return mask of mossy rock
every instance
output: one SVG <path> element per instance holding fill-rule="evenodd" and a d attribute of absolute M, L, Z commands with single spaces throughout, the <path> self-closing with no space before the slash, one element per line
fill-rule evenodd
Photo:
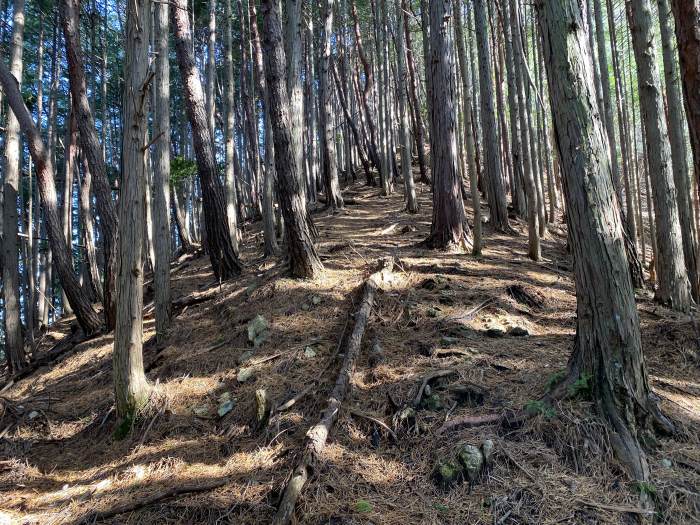
<path fill-rule="evenodd" d="M 467 480 L 471 483 L 475 482 L 479 478 L 484 465 L 484 456 L 478 447 L 471 445 L 463 445 L 460 449 L 457 454 L 458 459 L 463 468 Z"/>
<path fill-rule="evenodd" d="M 431 395 L 424 397 L 421 403 L 422 408 L 432 411 L 438 411 L 442 409 L 443 405 L 442 401 L 440 397 L 437 393 L 432 393 Z"/>
<path fill-rule="evenodd" d="M 461 468 L 453 461 L 440 460 L 434 467 L 432 475 L 433 479 L 441 488 L 446 489 L 450 488 L 462 480 L 463 473 Z"/>

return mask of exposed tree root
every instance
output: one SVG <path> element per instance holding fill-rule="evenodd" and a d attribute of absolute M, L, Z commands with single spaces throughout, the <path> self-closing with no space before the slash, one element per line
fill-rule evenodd
<path fill-rule="evenodd" d="M 338 417 L 341 407 L 351 388 L 351 378 L 361 347 L 362 340 L 372 308 L 375 294 L 381 283 L 392 269 L 394 264 L 393 259 L 383 260 L 380 269 L 369 277 L 364 285 L 363 296 L 355 316 L 355 324 L 353 330 L 348 339 L 344 360 L 333 389 L 328 398 L 326 408 L 322 413 L 319 422 L 310 428 L 306 435 L 305 443 L 301 458 L 293 471 L 285 489 L 277 512 L 272 523 L 276 525 L 285 525 L 289 523 L 293 516 L 296 503 L 306 483 L 313 472 L 315 466 L 319 461 L 331 429 Z"/>

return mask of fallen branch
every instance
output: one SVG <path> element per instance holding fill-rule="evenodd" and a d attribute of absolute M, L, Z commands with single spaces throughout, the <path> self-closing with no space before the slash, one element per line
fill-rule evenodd
<path fill-rule="evenodd" d="M 351 379 L 361 348 L 361 343 L 368 321 L 374 300 L 374 296 L 381 283 L 393 267 L 393 258 L 383 261 L 380 269 L 369 277 L 364 286 L 363 296 L 355 316 L 355 324 L 348 340 L 344 360 L 333 389 L 328 398 L 326 408 L 322 413 L 319 422 L 310 428 L 306 435 L 304 448 L 300 461 L 294 469 L 284 490 L 281 502 L 273 521 L 273 525 L 286 525 L 291 521 L 296 503 L 306 483 L 313 471 L 314 465 L 320 461 L 321 454 L 325 447 L 331 428 L 337 419 L 343 402 L 351 389 Z"/>
<path fill-rule="evenodd" d="M 223 486 L 229 482 L 229 478 L 224 478 L 201 484 L 188 484 L 175 487 L 166 488 L 142 499 L 133 500 L 122 505 L 117 506 L 105 511 L 97 511 L 89 514 L 81 520 L 81 523 L 93 523 L 100 521 L 122 514 L 135 511 L 139 509 L 170 498 L 186 494 L 192 494 L 210 491 Z"/>
<path fill-rule="evenodd" d="M 390 434 L 395 442 L 398 442 L 398 438 L 395 432 L 385 423 L 380 419 L 365 413 L 351 407 L 350 412 L 353 416 L 365 419 L 372 422 L 376 424 L 382 428 Z"/>
<path fill-rule="evenodd" d="M 437 430 L 437 434 L 441 434 L 447 431 L 466 428 L 470 428 L 494 424 L 500 424 L 504 417 L 502 414 L 492 414 L 494 415 L 476 416 L 463 416 L 446 422 Z"/>
<path fill-rule="evenodd" d="M 199 304 L 210 300 L 216 297 L 220 293 L 219 287 L 215 287 L 203 292 L 196 293 L 182 297 L 172 302 L 172 306 L 173 310 L 179 310 L 190 306 Z"/>

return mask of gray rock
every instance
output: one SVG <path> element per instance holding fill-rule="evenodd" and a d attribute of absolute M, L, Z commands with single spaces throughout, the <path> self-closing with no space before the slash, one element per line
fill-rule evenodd
<path fill-rule="evenodd" d="M 495 446 L 493 441 L 489 439 L 484 440 L 481 446 L 481 450 L 484 460 L 486 466 L 490 465 L 491 463 Z"/>
<path fill-rule="evenodd" d="M 269 334 L 269 323 L 262 315 L 257 315 L 247 324 L 248 340 L 256 348 L 266 340 Z"/>
<path fill-rule="evenodd" d="M 477 481 L 480 476 L 484 463 L 484 456 L 478 447 L 471 445 L 463 445 L 459 451 L 457 456 L 464 470 L 466 478 L 471 484 Z"/>
<path fill-rule="evenodd" d="M 250 368 L 241 368 L 238 373 L 237 375 L 237 379 L 239 383 L 244 383 L 250 379 L 253 375 L 253 370 Z"/>
<path fill-rule="evenodd" d="M 433 470 L 433 478 L 441 487 L 445 489 L 449 488 L 458 482 L 461 477 L 461 472 L 459 467 L 454 462 L 441 460 L 438 461 Z"/>
<path fill-rule="evenodd" d="M 672 466 L 673 465 L 671 460 L 667 458 L 663 458 L 661 461 L 661 465 L 666 468 L 671 468 Z"/>

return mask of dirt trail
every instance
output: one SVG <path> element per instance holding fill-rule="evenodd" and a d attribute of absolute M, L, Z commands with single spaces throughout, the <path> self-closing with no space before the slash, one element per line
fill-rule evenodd
<path fill-rule="evenodd" d="M 585 400 L 570 401 L 547 409 L 533 405 L 552 378 L 565 368 L 575 329 L 575 299 L 563 229 L 559 228 L 542 243 L 547 260 L 536 264 L 526 258 L 526 235 L 505 236 L 486 231 L 484 257 L 429 252 L 416 245 L 430 231 L 430 195 L 422 186 L 420 215 L 405 214 L 401 193 L 382 199 L 377 190 L 355 185 L 344 192 L 355 203 L 337 215 L 315 214 L 326 275 L 313 283 L 285 278 L 281 260 L 259 260 L 261 237 L 250 231 L 243 255 L 247 266 L 241 278 L 217 287 L 204 257 L 191 261 L 172 275 L 175 296 L 214 289 L 215 299 L 181 310 L 162 350 L 147 342 L 144 360 L 167 404 L 148 414 L 126 440 L 112 438 L 111 336 L 89 341 L 51 370 L 42 370 L 8 390 L 0 432 L 13 417 L 20 420 L 0 441 L 0 518 L 21 523 L 79 523 L 96 511 L 104 511 L 173 486 L 226 481 L 221 488 L 190 496 L 179 496 L 106 521 L 110 523 L 266 523 L 273 516 L 277 499 L 309 426 L 314 423 L 337 373 L 339 342 L 351 323 L 355 293 L 381 256 L 393 255 L 401 262 L 393 286 L 379 295 L 365 338 L 366 350 L 377 339 L 384 350 L 384 361 L 372 369 L 364 351 L 354 377 L 354 391 L 330 438 L 325 455 L 296 510 L 302 523 L 502 523 L 621 523 L 630 518 L 624 510 L 636 506 L 638 491 L 608 461 L 605 435 Z M 647 296 L 640 296 L 643 339 L 651 380 L 665 410 L 683 424 L 681 436 L 661 441 L 649 457 L 655 481 L 654 489 L 668 523 L 689 523 L 700 516 L 700 352 L 693 324 L 653 305 Z M 497 447 L 494 463 L 477 486 L 462 482 L 446 490 L 432 481 L 435 462 L 452 458 L 459 444 L 477 444 L 492 438 Z M 528 405 L 543 412 L 522 428 L 504 432 L 489 426 L 436 435 L 443 422 L 464 414 L 487 415 Z M 288 410 L 273 416 L 266 429 L 253 430 L 255 390 L 264 389 L 277 405 L 309 387 L 311 391 Z M 392 417 L 413 398 L 424 376 L 445 368 L 456 372 L 434 387 L 429 398 L 404 422 Z M 259 347 L 250 346 L 247 326 L 259 314 L 270 324 Z M 377 417 L 397 432 L 397 441 L 381 427 L 352 411 Z M 484 394 L 466 399 L 454 388 L 469 384 Z M 153 314 L 146 308 L 146 338 L 154 337 Z M 216 411 L 230 399 L 232 410 L 220 418 Z M 480 306 L 473 320 L 463 317 Z"/>

